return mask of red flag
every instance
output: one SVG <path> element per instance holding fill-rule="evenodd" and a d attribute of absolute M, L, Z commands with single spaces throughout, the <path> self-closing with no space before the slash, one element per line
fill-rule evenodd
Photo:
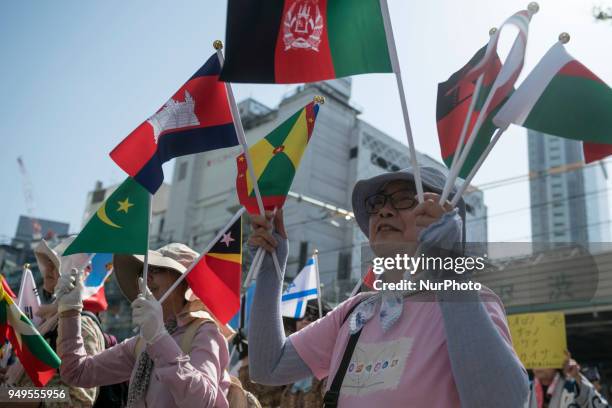
<path fill-rule="evenodd" d="M 242 236 L 241 219 L 239 218 L 222 236 L 206 254 L 196 264 L 186 278 L 193 292 L 206 306 L 213 315 L 223 324 L 228 323 L 240 308 L 240 297 L 242 249 Z"/>

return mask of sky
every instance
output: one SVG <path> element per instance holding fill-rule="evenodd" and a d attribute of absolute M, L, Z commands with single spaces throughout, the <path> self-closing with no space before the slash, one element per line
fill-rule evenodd
<path fill-rule="evenodd" d="M 0 241 L 14 236 L 19 215 L 27 213 L 22 180 L 16 159 L 22 155 L 31 182 L 36 217 L 69 222 L 74 233 L 79 231 L 87 195 L 98 179 L 106 185 L 121 182 L 126 176 L 109 158 L 108 152 L 144 120 L 158 109 L 203 63 L 213 53 L 212 40 L 224 38 L 226 1 L 183 0 L 179 2 L 152 0 L 99 0 L 93 1 L 59 0 L 48 2 L 0 1 L 0 175 Z M 388 0 L 416 148 L 436 158 L 440 158 L 435 121 L 435 111 L 437 83 L 445 80 L 463 65 L 488 39 L 488 31 L 513 13 L 528 6 L 524 0 L 441 0 L 426 2 Z M 603 4 L 598 0 L 540 0 L 540 12 L 532 18 L 525 67 L 519 83 L 557 39 L 559 32 L 566 31 L 572 35 L 567 50 L 610 85 L 612 78 L 612 24 L 593 20 L 591 7 Z M 405 144 L 406 139 L 395 78 L 388 74 L 353 76 L 352 102 L 363 110 L 362 118 Z M 523 181 L 496 188 L 485 188 L 485 201 L 489 211 L 489 241 L 527 240 L 530 234 L 528 182 Z M 526 134 L 523 128 L 511 127 L 503 136 L 473 181 L 476 186 L 528 174 Z M 237 100 L 252 97 L 271 107 L 277 106 L 283 96 L 295 87 L 285 85 L 235 85 Z M 514 33 L 501 37 L 500 50 L 503 59 Z M 165 164 L 166 176 L 170 180 L 173 162 Z"/>

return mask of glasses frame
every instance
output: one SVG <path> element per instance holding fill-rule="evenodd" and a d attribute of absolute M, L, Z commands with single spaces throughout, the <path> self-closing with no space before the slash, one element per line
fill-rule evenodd
<path fill-rule="evenodd" d="M 409 210 L 414 208 L 418 205 L 418 201 L 417 194 L 414 190 L 410 189 L 401 189 L 392 193 L 388 194 L 382 192 L 378 192 L 369 196 L 365 200 L 365 204 L 366 212 L 370 215 L 375 215 L 389 202 L 394 210 Z M 405 194 L 406 192 L 413 193 L 413 197 L 411 199 L 411 205 L 404 207 L 398 207 L 394 202 L 393 197 L 401 193 Z M 369 203 L 370 199 L 375 197 L 383 197 L 382 204 L 376 210 L 371 210 Z"/>

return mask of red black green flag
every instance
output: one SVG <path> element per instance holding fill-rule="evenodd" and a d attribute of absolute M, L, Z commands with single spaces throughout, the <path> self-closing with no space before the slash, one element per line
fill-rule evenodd
<path fill-rule="evenodd" d="M 221 76 L 222 80 L 230 82 L 270 83 L 297 83 L 318 81 L 365 73 L 392 72 L 380 0 L 228 0 L 226 39 L 226 58 Z"/>
<path fill-rule="evenodd" d="M 468 113 L 475 87 L 477 78 L 468 75 L 473 68 L 480 62 L 485 55 L 487 46 L 485 44 L 472 58 L 465 66 L 455 73 L 446 81 L 438 85 L 436 118 L 441 152 L 444 163 L 450 168 L 456 151 L 465 119 Z M 485 113 L 486 117 L 477 135 L 473 145 L 458 176 L 465 178 L 469 173 L 478 159 L 486 148 L 496 128 L 492 121 L 492 119 L 507 98 L 498 100 L 494 99 Z M 501 68 L 501 61 L 496 54 L 494 60 L 484 72 L 483 83 L 479 92 L 464 140 L 465 145 L 475 124 L 486 99 Z"/>

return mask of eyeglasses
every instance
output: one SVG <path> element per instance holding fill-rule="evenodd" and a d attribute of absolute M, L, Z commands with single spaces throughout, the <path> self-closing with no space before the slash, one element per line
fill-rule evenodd
<path fill-rule="evenodd" d="M 416 198 L 416 192 L 409 190 L 400 190 L 390 194 L 386 194 L 381 192 L 372 195 L 365 200 L 367 214 L 376 214 L 385 206 L 388 200 L 393 208 L 397 210 L 412 209 L 417 205 L 418 201 Z"/>

